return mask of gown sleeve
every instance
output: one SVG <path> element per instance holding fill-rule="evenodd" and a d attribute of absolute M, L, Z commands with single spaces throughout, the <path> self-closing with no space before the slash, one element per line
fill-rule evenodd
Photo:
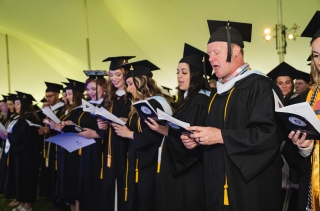
<path fill-rule="evenodd" d="M 199 147 L 190 150 L 185 147 L 180 137 L 181 133 L 175 130 L 170 128 L 168 133 L 169 137 L 167 138 L 168 142 L 169 153 L 173 160 L 173 165 L 171 165 L 171 172 L 177 176 L 183 174 L 191 169 L 193 165 L 200 161 L 201 155 Z M 208 98 L 206 96 L 205 98 L 199 99 L 197 104 L 185 110 L 182 115 L 179 119 L 186 122 L 190 123 L 190 125 L 195 126 L 204 126 L 206 118 L 208 114 L 207 107 L 207 102 Z M 184 105 L 187 106 L 189 105 Z"/>
<path fill-rule="evenodd" d="M 236 112 L 245 112 L 237 109 L 237 104 L 236 100 L 248 99 L 247 103 L 248 119 L 242 121 L 247 125 L 243 126 L 234 124 L 231 116 L 229 116 L 229 124 L 231 124 L 233 129 L 222 129 L 221 132 L 225 147 L 226 147 L 227 154 L 234 164 L 238 169 L 246 182 L 250 181 L 266 168 L 275 158 L 279 151 L 281 140 L 275 119 L 274 102 L 273 94 L 270 83 L 266 80 L 258 80 L 245 91 L 241 91 L 244 96 L 237 96 L 233 104 L 233 107 Z M 241 129 L 235 129 L 237 128 L 243 128 Z"/>

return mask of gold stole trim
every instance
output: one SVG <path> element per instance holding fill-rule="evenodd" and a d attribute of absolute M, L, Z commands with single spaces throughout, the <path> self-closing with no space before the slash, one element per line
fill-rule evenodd
<path fill-rule="evenodd" d="M 319 151 L 320 145 L 319 140 L 315 140 L 313 153 L 311 157 L 312 173 L 311 172 L 312 192 L 312 202 L 314 210 L 315 211 L 316 211 L 320 210 L 320 202 L 319 198 L 320 194 L 320 177 L 319 158 Z M 309 102 L 310 102 L 312 95 L 314 91 L 312 88 L 308 93 L 306 101 Z M 313 108 L 313 111 L 315 106 L 317 101 L 320 100 L 320 94 L 317 94 L 315 101 L 315 103 L 313 103 L 312 110 Z M 318 119 L 320 119 L 320 115 L 317 115 Z"/>
<path fill-rule="evenodd" d="M 81 112 L 83 113 L 79 116 L 78 121 L 78 125 L 80 126 L 82 116 L 83 116 L 85 112 Z M 81 147 L 78 151 L 78 155 L 82 155 L 82 149 Z"/>
<path fill-rule="evenodd" d="M 226 173 L 225 171 L 225 176 L 224 193 L 224 205 L 229 205 L 228 192 L 228 182 Z M 231 95 L 233 92 L 235 88 L 234 86 L 229 93 L 228 96 L 225 106 L 224 111 L 224 122 L 226 119 L 227 113 L 227 109 L 228 105 Z M 210 102 L 208 109 L 208 114 L 210 113 L 211 107 L 212 104 L 217 94 L 218 93 L 215 93 Z"/>

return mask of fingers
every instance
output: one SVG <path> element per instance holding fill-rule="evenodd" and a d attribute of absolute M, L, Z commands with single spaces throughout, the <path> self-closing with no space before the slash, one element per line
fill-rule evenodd
<path fill-rule="evenodd" d="M 148 116 L 148 120 L 156 127 L 159 126 L 157 122 L 153 119 L 149 117 Z M 144 121 L 147 122 L 149 121 Z"/>
<path fill-rule="evenodd" d="M 204 128 L 206 127 L 194 126 L 190 126 L 192 127 L 188 127 L 185 129 L 190 130 L 197 132 L 201 132 L 203 129 Z"/>

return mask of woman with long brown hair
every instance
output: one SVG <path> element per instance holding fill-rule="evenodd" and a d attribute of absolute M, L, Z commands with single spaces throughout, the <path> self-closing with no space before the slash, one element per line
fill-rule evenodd
<path fill-rule="evenodd" d="M 113 128 L 109 126 L 107 122 L 100 119 L 98 119 L 98 125 L 100 129 L 106 131 L 103 139 L 104 145 L 103 155 L 106 162 L 103 163 L 103 173 L 104 193 L 102 197 L 104 203 L 102 209 L 105 210 L 114 210 L 115 208 L 120 211 L 126 210 L 126 203 L 124 199 L 126 156 L 128 145 L 127 141 L 124 138 L 120 137 L 115 133 Z M 108 72 L 109 78 L 107 86 L 107 94 L 105 99 L 104 108 L 111 113 L 125 121 L 126 121 L 130 110 L 130 97 L 125 89 L 125 70 L 120 65 L 128 63 L 128 60 L 133 58 L 136 56 L 119 56 L 117 57 L 109 57 L 102 61 L 105 62 L 110 62 L 109 70 Z"/>
<path fill-rule="evenodd" d="M 126 190 L 125 198 L 128 202 L 128 210 L 155 210 L 155 193 L 158 162 L 158 157 L 161 156 L 161 152 L 159 152 L 164 136 L 150 129 L 143 118 L 138 116 L 140 111 L 138 111 L 132 106 L 129 116 L 129 120 L 127 122 L 127 126 L 121 126 L 116 124 L 112 124 L 115 130 L 118 135 L 128 139 L 129 143 L 126 184 Z M 160 69 L 159 68 L 147 60 L 138 61 L 138 62 L 129 63 L 123 66 L 128 72 L 126 75 L 127 91 L 131 93 L 133 98 L 132 101 L 135 102 L 142 100 L 147 100 L 154 110 L 160 109 L 172 115 L 172 112 L 170 106 L 163 96 L 160 89 L 152 78 L 153 75 L 151 71 Z"/>
<path fill-rule="evenodd" d="M 71 211 L 78 211 L 79 209 L 92 210 L 86 207 L 91 205 L 90 191 L 88 192 L 87 186 L 92 187 L 87 182 L 86 178 L 90 176 L 90 171 L 84 168 L 83 164 L 85 163 L 86 159 L 90 159 L 89 156 L 90 147 L 85 147 L 71 153 L 62 148 L 58 151 L 57 168 L 58 172 L 57 187 L 57 196 L 60 201 L 64 201 L 70 204 Z M 61 124 L 57 124 L 51 123 L 51 128 L 60 131 L 66 126 L 75 124 L 81 127 L 85 131 L 78 134 L 81 136 L 89 136 L 88 133 L 93 133 L 90 137 L 97 138 L 101 138 L 95 130 L 98 130 L 95 117 L 83 111 L 82 106 L 82 100 L 84 97 L 84 83 L 72 79 L 68 79 L 69 83 L 66 88 L 67 100 L 64 110 L 64 115 L 60 116 Z M 87 132 L 87 128 L 90 128 L 90 132 Z"/>

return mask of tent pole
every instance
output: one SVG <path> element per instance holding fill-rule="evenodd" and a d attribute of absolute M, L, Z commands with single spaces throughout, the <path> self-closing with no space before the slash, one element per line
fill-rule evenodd
<path fill-rule="evenodd" d="M 9 51 L 9 45 L 8 36 L 9 35 L 5 34 L 6 47 L 7 63 L 7 67 L 8 83 L 8 91 L 10 94 L 11 90 L 11 86 L 10 73 L 10 66 Z"/>
<path fill-rule="evenodd" d="M 87 10 L 87 2 L 88 1 L 84 0 L 84 10 L 85 26 L 86 40 L 87 56 L 88 65 L 88 69 L 91 70 L 91 65 L 90 50 L 89 33 L 88 19 Z"/>

